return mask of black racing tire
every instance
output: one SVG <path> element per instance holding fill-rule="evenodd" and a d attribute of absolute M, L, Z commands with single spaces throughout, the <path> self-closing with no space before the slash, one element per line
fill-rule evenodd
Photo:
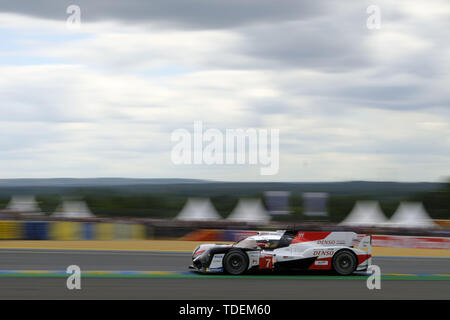
<path fill-rule="evenodd" d="M 239 275 L 244 273 L 248 270 L 249 260 L 247 254 L 241 250 L 237 249 L 233 249 L 228 252 L 224 257 L 223 262 L 224 271 L 229 274 L 234 275 Z"/>
<path fill-rule="evenodd" d="M 357 259 L 355 255 L 355 254 L 348 250 L 341 250 L 334 254 L 332 261 L 332 266 L 334 271 L 340 275 L 349 275 L 353 273 L 356 269 L 357 267 Z"/>

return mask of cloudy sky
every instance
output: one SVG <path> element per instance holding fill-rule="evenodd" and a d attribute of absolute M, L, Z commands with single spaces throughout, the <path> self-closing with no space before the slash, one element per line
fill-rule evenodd
<path fill-rule="evenodd" d="M 355 1 L 183 0 L 119 1 L 115 0 L 27 1 L 0 1 L 0 118 L 1 178 L 95 177 L 188 178 L 242 181 L 326 181 L 349 180 L 439 181 L 450 174 L 450 2 L 446 0 L 416 1 Z M 280 133 L 280 165 L 278 175 L 260 176 L 260 166 L 242 165 L 175 165 L 171 160 L 171 133 L 180 127 L 192 132 L 194 121 L 201 120 L 208 127 L 223 131 L 235 128 L 278 129 Z M 67 28 L 67 7 L 75 3 L 81 10 L 80 29 Z M 381 15 L 381 29 L 367 29 L 367 7 L 376 4 Z"/>

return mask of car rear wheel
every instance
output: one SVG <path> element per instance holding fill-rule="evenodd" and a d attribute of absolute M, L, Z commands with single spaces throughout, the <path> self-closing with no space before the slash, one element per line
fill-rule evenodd
<path fill-rule="evenodd" d="M 226 273 L 234 275 L 238 275 L 242 274 L 247 270 L 248 266 L 248 259 L 247 254 L 240 250 L 230 250 L 225 256 L 223 262 L 224 269 Z"/>
<path fill-rule="evenodd" d="M 333 268 L 338 274 L 343 275 L 348 275 L 352 273 L 356 270 L 357 264 L 356 258 L 355 255 L 351 252 L 347 250 L 342 250 L 344 251 L 339 251 L 333 256 L 332 263 Z"/>

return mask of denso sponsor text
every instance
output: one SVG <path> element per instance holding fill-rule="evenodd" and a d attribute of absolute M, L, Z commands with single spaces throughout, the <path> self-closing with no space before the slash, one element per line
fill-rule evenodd
<path fill-rule="evenodd" d="M 317 244 L 319 244 L 332 245 L 336 243 L 336 241 L 334 240 L 317 240 Z"/>

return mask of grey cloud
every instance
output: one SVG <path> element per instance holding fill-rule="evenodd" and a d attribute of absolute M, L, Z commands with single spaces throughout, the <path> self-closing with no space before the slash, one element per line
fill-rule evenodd
<path fill-rule="evenodd" d="M 288 68 L 299 67 L 305 69 L 323 70 L 329 72 L 336 72 L 358 68 L 364 68 L 373 64 L 363 44 L 365 33 L 364 28 L 355 20 L 351 23 L 338 19 L 334 21 L 332 16 L 320 21 L 298 21 L 275 25 L 248 28 L 244 30 L 245 44 L 241 50 L 247 55 L 264 60 L 259 67 L 280 68 Z"/>
<path fill-rule="evenodd" d="M 399 138 L 392 128 L 387 128 L 386 131 L 392 130 L 392 134 L 387 133 L 385 136 L 378 136 L 375 138 L 370 134 L 364 134 L 363 131 L 358 138 L 347 138 L 343 136 L 339 136 L 323 127 L 323 132 L 313 134 L 309 133 L 305 133 L 298 135 L 280 133 L 284 138 L 288 138 L 280 145 L 280 149 L 287 153 L 298 154 L 325 153 L 332 152 L 344 154 L 374 154 L 397 155 L 433 155 L 450 156 L 450 151 L 449 144 L 445 140 L 439 139 L 438 135 L 428 136 L 423 132 L 418 131 L 411 134 L 411 137 Z M 429 142 L 434 139 L 434 143 Z"/>
<path fill-rule="evenodd" d="M 164 25 L 191 28 L 204 28 L 202 29 L 232 27 L 251 23 L 290 20 L 315 16 L 325 11 L 328 1 L 308 1 L 286 0 L 281 2 L 270 0 L 181 0 L 154 0 L 150 1 L 138 0 L 123 1 L 119 0 L 96 0 L 58 1 L 48 0 L 31 2 L 23 0 L 12 1 L 2 0 L 0 4 L 0 12 L 6 12 L 22 14 L 56 20 L 67 18 L 66 9 L 69 5 L 75 4 L 81 7 L 82 21 L 119 20 L 126 23 L 137 23 L 156 22 Z"/>
<path fill-rule="evenodd" d="M 347 88 L 342 88 L 337 92 L 333 92 L 341 97 L 343 96 L 350 97 L 356 100 L 363 100 L 377 102 L 386 102 L 386 103 L 398 101 L 406 101 L 406 99 L 411 99 L 416 97 L 420 94 L 423 89 L 423 87 L 419 85 L 382 85 L 380 84 L 364 85 L 353 84 L 348 86 Z"/>
<path fill-rule="evenodd" d="M 251 99 L 248 103 L 249 107 L 247 109 L 250 113 L 269 114 L 267 115 L 276 114 L 280 114 L 291 113 L 295 107 L 288 102 L 278 98 L 257 98 Z"/>
<path fill-rule="evenodd" d="M 375 42 L 372 48 L 366 45 L 372 34 L 365 26 L 367 3 L 316 1 L 232 0 L 126 1 L 47 1 L 33 2 L 0 0 L 0 11 L 64 21 L 67 17 L 66 9 L 69 4 L 78 4 L 82 11 L 82 21 L 118 20 L 123 24 L 139 24 L 136 34 L 154 32 L 143 24 L 158 25 L 167 29 L 224 29 L 236 40 L 210 51 L 189 51 L 189 45 L 174 48 L 164 43 L 140 48 L 137 42 L 131 41 L 130 50 L 123 51 L 124 43 L 113 40 L 110 48 L 102 42 L 86 53 L 84 60 L 75 54 L 66 59 L 86 67 L 79 73 L 87 77 L 79 79 L 73 76 L 53 76 L 44 70 L 36 74 L 38 81 L 29 80 L 28 75 L 14 79 L 12 72 L 0 88 L 4 123 L 0 145 L 10 159 L 35 159 L 55 151 L 62 157 L 68 153 L 93 156 L 97 150 L 99 169 L 104 159 L 143 157 L 167 156 L 168 142 L 172 130 L 182 127 L 192 131 L 192 116 L 205 117 L 204 125 L 223 130 L 228 127 L 280 127 L 282 156 L 336 152 L 342 158 L 360 153 L 395 156 L 440 155 L 448 158 L 448 127 L 450 97 L 446 88 L 448 81 L 448 23 L 438 21 L 431 27 L 424 25 L 417 26 L 411 17 L 383 6 L 383 19 L 396 21 L 385 29 L 400 36 L 409 33 L 414 44 L 415 38 L 426 45 L 411 49 L 399 43 L 399 59 L 388 51 L 383 57 L 383 49 L 395 48 L 395 41 Z M 120 78 L 129 73 L 142 71 L 148 61 L 163 64 L 166 60 L 190 71 L 219 70 L 218 74 L 198 78 L 168 75 L 166 80 L 172 91 L 154 99 L 144 94 L 149 87 L 137 82 L 138 89 L 127 89 L 125 84 L 114 82 L 110 90 L 99 84 Z M 196 104 L 219 102 L 224 96 L 244 110 L 216 119 L 195 109 Z M 240 82 L 229 75 L 221 80 L 220 71 L 232 71 L 236 69 L 255 70 L 255 75 L 235 75 L 249 80 Z M 240 89 L 259 89 L 272 89 L 278 94 L 271 98 L 248 95 Z M 107 71 L 106 78 L 97 76 L 89 83 L 89 67 L 98 67 L 104 60 Z M 80 170 L 91 172 L 91 160 L 81 158 Z M 43 162 L 29 167 L 43 173 L 48 164 Z M 166 113 L 158 114 L 158 108 L 173 109 L 173 120 Z M 71 121 L 90 122 L 86 127 L 63 123 Z M 58 160 L 61 172 L 73 163 Z M 155 108 L 154 115 L 134 109 Z M 359 164 L 348 162 L 350 175 Z M 220 39 L 214 40 L 204 42 L 213 48 Z M 184 59 L 170 50 L 196 58 Z M 411 168 L 411 163 L 390 162 Z M 124 91 L 119 95 L 110 94 L 123 87 Z M 431 126 L 413 124 L 423 120 Z M 433 127 L 433 122 L 443 122 L 443 126 Z M 240 85 L 224 86 L 235 81 Z M 389 112 L 381 109 L 398 110 L 402 112 Z M 83 50 L 84 38 L 78 44 Z M 46 123 L 35 125 L 34 120 Z M 40 154 L 34 150 L 41 146 Z M 295 169 L 291 176 L 298 176 Z M 411 175 L 419 174 L 411 170 Z"/>

